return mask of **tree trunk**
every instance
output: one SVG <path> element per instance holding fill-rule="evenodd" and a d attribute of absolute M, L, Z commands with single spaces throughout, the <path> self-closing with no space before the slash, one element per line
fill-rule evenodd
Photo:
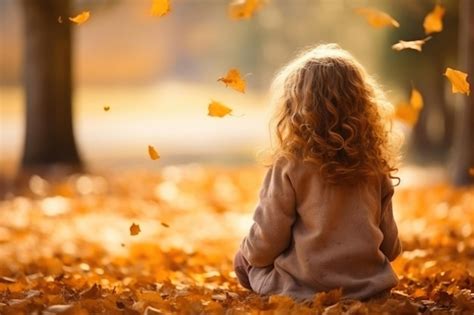
<path fill-rule="evenodd" d="M 58 165 L 80 169 L 81 161 L 75 143 L 72 119 L 72 73 L 71 64 L 72 44 L 71 25 L 68 20 L 70 0 L 23 0 L 22 5 L 24 14 L 25 32 L 24 74 L 26 97 L 26 136 L 22 161 L 22 170 L 40 169 Z M 58 16 L 62 16 L 62 24 L 58 20 Z"/>
<path fill-rule="evenodd" d="M 474 1 L 470 0 L 460 0 L 460 30 L 459 34 L 460 38 L 459 55 L 461 70 L 467 71 L 469 80 L 471 84 L 471 92 L 470 96 L 461 95 L 460 99 L 461 103 L 457 115 L 456 129 L 451 163 L 453 180 L 455 185 L 468 185 L 474 183 L 474 176 L 469 174 L 469 169 L 474 167 L 474 96 L 472 93 L 474 81 L 473 82 L 474 72 Z"/>

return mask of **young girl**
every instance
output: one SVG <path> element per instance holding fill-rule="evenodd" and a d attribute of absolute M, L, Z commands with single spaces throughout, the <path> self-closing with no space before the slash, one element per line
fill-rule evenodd
<path fill-rule="evenodd" d="M 399 282 L 390 264 L 402 251 L 393 215 L 391 199 L 394 191 L 391 181 L 395 156 L 386 121 L 390 107 L 378 86 L 351 54 L 336 45 L 319 45 L 305 52 L 290 63 L 278 74 L 273 84 L 273 90 L 278 108 L 276 119 L 277 148 L 274 153 L 272 165 L 265 178 L 250 233 L 244 239 L 234 261 L 236 275 L 243 286 L 261 294 L 283 294 L 303 299 L 311 298 L 315 293 L 340 288 L 346 298 L 363 299 L 388 292 Z"/>

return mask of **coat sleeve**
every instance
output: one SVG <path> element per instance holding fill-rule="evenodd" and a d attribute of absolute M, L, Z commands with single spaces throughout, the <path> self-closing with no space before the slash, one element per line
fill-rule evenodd
<path fill-rule="evenodd" d="M 264 267 L 273 264 L 275 259 L 290 245 L 292 236 L 292 226 L 296 217 L 295 193 L 286 170 L 280 164 L 276 164 L 271 167 L 267 173 L 262 187 L 260 193 L 260 199 L 254 214 L 254 222 L 249 233 L 244 239 L 241 245 L 241 250 L 244 256 L 253 267 Z"/>
<path fill-rule="evenodd" d="M 380 246 L 380 249 L 389 260 L 389 261 L 393 261 L 400 254 L 402 249 L 400 241 L 398 237 L 398 230 L 393 214 L 392 201 L 392 197 L 394 193 L 394 190 L 390 182 L 389 187 L 384 194 L 384 196 L 382 199 L 382 216 L 380 225 L 380 229 L 383 234 L 383 240 Z"/>

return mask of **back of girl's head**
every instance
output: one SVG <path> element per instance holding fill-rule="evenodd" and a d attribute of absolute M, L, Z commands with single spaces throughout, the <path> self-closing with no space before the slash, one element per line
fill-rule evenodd
<path fill-rule="evenodd" d="M 317 166 L 324 180 L 330 183 L 350 182 L 384 174 L 389 175 L 396 170 L 394 164 L 396 155 L 390 140 L 388 115 L 392 107 L 385 99 L 382 91 L 352 55 L 335 44 L 320 45 L 305 51 L 283 68 L 276 76 L 272 85 L 273 101 L 278 107 L 274 118 L 277 143 L 274 152 L 275 159 L 281 156 L 312 162 Z"/>

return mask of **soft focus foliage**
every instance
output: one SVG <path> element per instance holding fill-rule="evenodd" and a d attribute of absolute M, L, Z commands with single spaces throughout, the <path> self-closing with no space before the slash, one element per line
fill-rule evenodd
<path fill-rule="evenodd" d="M 70 17 L 69 20 L 79 25 L 84 23 L 89 20 L 90 16 L 90 12 L 89 11 L 85 11 L 79 14 L 74 17 Z M 62 20 L 58 20 L 61 21 L 58 23 L 62 23 Z"/>
<path fill-rule="evenodd" d="M 171 10 L 170 0 L 152 0 L 152 5 L 150 11 L 151 16 L 156 16 L 160 17 L 168 14 Z"/>
<path fill-rule="evenodd" d="M 410 41 L 405 41 L 401 40 L 397 43 L 392 46 L 393 49 L 399 51 L 406 49 L 411 49 L 416 50 L 420 52 L 422 51 L 422 47 L 427 41 L 431 39 L 431 37 L 426 37 L 425 39 Z"/>
<path fill-rule="evenodd" d="M 442 5 L 438 4 L 436 4 L 435 8 L 425 17 L 423 25 L 426 34 L 430 34 L 436 32 L 441 32 L 443 29 L 443 23 L 442 19 L 445 13 L 445 9 Z"/>
<path fill-rule="evenodd" d="M 159 153 L 157 151 L 153 146 L 149 145 L 148 147 L 148 151 L 149 155 L 152 160 L 158 160 L 160 157 Z"/>
<path fill-rule="evenodd" d="M 474 188 L 456 189 L 444 184 L 397 189 L 394 205 L 405 252 L 393 264 L 400 277 L 400 283 L 390 296 L 381 296 L 366 302 L 340 299 L 340 290 L 316 295 L 312 301 L 298 303 L 287 297 L 279 296 L 261 297 L 240 287 L 232 270 L 232 259 L 242 237 L 247 232 L 264 170 L 256 167 L 222 168 L 205 168 L 195 165 L 180 167 L 165 167 L 161 172 L 139 171 L 119 172 L 106 175 L 75 175 L 52 183 L 38 176 L 30 179 L 30 189 L 21 196 L 12 196 L 0 204 L 0 314 L 46 313 L 83 314 L 158 314 L 158 310 L 164 314 L 223 314 L 231 309 L 233 314 L 387 314 L 447 313 L 470 314 L 474 311 L 474 251 Z M 131 237 L 129 227 L 134 222 L 140 222 L 141 234 Z M 161 222 L 170 222 L 168 229 Z"/>
<path fill-rule="evenodd" d="M 409 102 L 402 102 L 397 105 L 395 109 L 395 118 L 405 123 L 410 126 L 413 126 L 417 122 L 420 112 L 423 107 L 423 98 L 421 94 L 417 89 L 413 88 L 411 92 L 411 96 Z"/>

